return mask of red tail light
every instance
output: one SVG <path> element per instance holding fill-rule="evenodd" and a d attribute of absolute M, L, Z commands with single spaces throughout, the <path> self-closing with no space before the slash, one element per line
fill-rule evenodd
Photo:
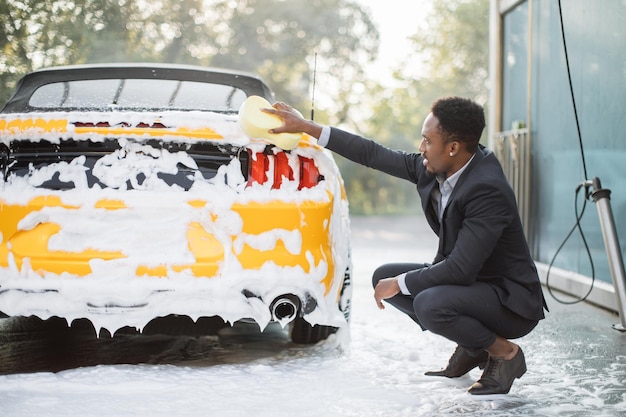
<path fill-rule="evenodd" d="M 274 182 L 271 188 L 279 188 L 282 184 L 283 178 L 285 178 L 289 181 L 294 181 L 294 174 L 288 159 L 287 154 L 283 152 L 280 152 L 274 156 Z"/>
<path fill-rule="evenodd" d="M 263 153 L 253 153 L 249 151 L 250 158 L 249 159 L 249 168 L 248 187 L 254 183 L 265 184 L 268 178 L 266 174 L 268 170 L 269 166 L 269 161 L 268 156 Z"/>
<path fill-rule="evenodd" d="M 291 160 L 286 152 L 279 152 L 274 155 L 268 155 L 262 152 L 254 152 L 248 151 L 250 156 L 249 160 L 248 187 L 254 183 L 263 184 L 267 184 L 270 179 L 272 179 L 271 188 L 276 189 L 280 188 L 284 181 L 292 181 L 296 180 L 294 172 L 299 173 L 299 178 L 298 190 L 305 188 L 310 188 L 318 184 L 323 178 L 320 174 L 313 159 L 298 156 L 297 161 L 293 157 Z M 295 164 L 299 165 L 294 167 Z"/>
<path fill-rule="evenodd" d="M 110 126 L 109 122 L 99 122 L 95 123 L 91 122 L 75 122 L 73 123 L 75 127 L 110 127 Z"/>
<path fill-rule="evenodd" d="M 96 122 L 98 123 L 90 122 L 74 122 L 74 127 L 111 127 L 110 122 Z M 161 129 L 168 127 L 159 122 L 155 122 L 151 124 L 143 122 L 138 123 L 134 127 L 141 128 L 156 128 Z M 114 126 L 128 127 L 132 126 L 128 122 L 122 122 Z"/>
<path fill-rule="evenodd" d="M 306 188 L 310 188 L 314 186 L 319 183 L 320 179 L 320 174 L 313 160 L 305 157 L 299 156 L 300 166 L 300 183 L 298 189 Z"/>

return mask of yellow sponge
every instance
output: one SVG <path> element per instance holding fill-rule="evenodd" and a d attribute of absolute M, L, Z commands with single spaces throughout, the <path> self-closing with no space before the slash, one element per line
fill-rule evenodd
<path fill-rule="evenodd" d="M 274 134 L 269 132 L 270 129 L 280 127 L 283 123 L 280 117 L 263 112 L 261 109 L 272 107 L 270 103 L 262 97 L 258 96 L 249 96 L 241 106 L 239 112 L 239 125 L 245 134 L 252 139 L 260 139 L 265 140 L 283 149 L 288 150 L 295 149 L 302 138 L 303 133 L 286 133 Z"/>

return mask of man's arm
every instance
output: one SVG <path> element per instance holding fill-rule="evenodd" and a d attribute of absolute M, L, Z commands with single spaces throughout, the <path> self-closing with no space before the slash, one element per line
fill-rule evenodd
<path fill-rule="evenodd" d="M 402 151 L 390 149 L 368 139 L 332 127 L 327 148 L 357 163 L 386 173 L 390 175 L 416 183 L 419 175 L 417 168 L 421 167 L 420 154 L 414 153 L 410 154 Z M 264 112 L 278 116 L 283 120 L 283 125 L 270 131 L 270 133 L 286 133 L 303 132 L 317 139 L 322 135 L 323 130 L 328 128 L 320 125 L 313 121 L 304 119 L 291 107 L 284 103 L 278 102 L 271 108 L 263 109 Z M 326 147 L 326 143 L 319 144 Z"/>

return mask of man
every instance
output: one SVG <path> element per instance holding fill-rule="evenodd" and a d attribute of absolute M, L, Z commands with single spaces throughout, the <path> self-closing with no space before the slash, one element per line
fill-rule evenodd
<path fill-rule="evenodd" d="M 424 329 L 445 337 L 458 345 L 446 368 L 425 374 L 452 378 L 461 376 L 478 366 L 484 369 L 483 376 L 467 390 L 475 395 L 508 393 L 514 381 L 527 371 L 522 349 L 510 340 L 527 335 L 544 316 L 545 303 L 535 265 L 530 255 L 517 209 L 514 195 L 494 154 L 478 143 L 485 125 L 483 108 L 470 100 L 458 97 L 447 97 L 435 101 L 423 124 L 419 153 L 408 153 L 389 149 L 368 139 L 303 119 L 288 106 L 280 103 L 265 111 L 283 118 L 283 125 L 271 132 L 304 132 L 318 139 L 319 144 L 355 162 L 412 182 L 416 185 L 428 223 L 439 238 L 438 252 L 432 264 L 386 264 L 376 270 L 373 277 L 375 299 L 380 309 L 384 309 L 383 299 L 408 315 Z"/>

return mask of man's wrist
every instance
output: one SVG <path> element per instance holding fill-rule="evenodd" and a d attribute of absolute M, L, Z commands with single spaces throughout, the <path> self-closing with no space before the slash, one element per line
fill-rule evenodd
<path fill-rule="evenodd" d="M 410 295 L 410 292 L 406 284 L 406 277 L 407 273 L 404 273 L 397 276 L 396 277 L 396 281 L 399 287 L 402 294 L 406 295 Z"/>
<path fill-rule="evenodd" d="M 331 130 L 332 129 L 328 126 L 321 126 L 321 130 L 320 134 L 318 138 L 318 145 L 325 148 L 329 141 Z"/>

